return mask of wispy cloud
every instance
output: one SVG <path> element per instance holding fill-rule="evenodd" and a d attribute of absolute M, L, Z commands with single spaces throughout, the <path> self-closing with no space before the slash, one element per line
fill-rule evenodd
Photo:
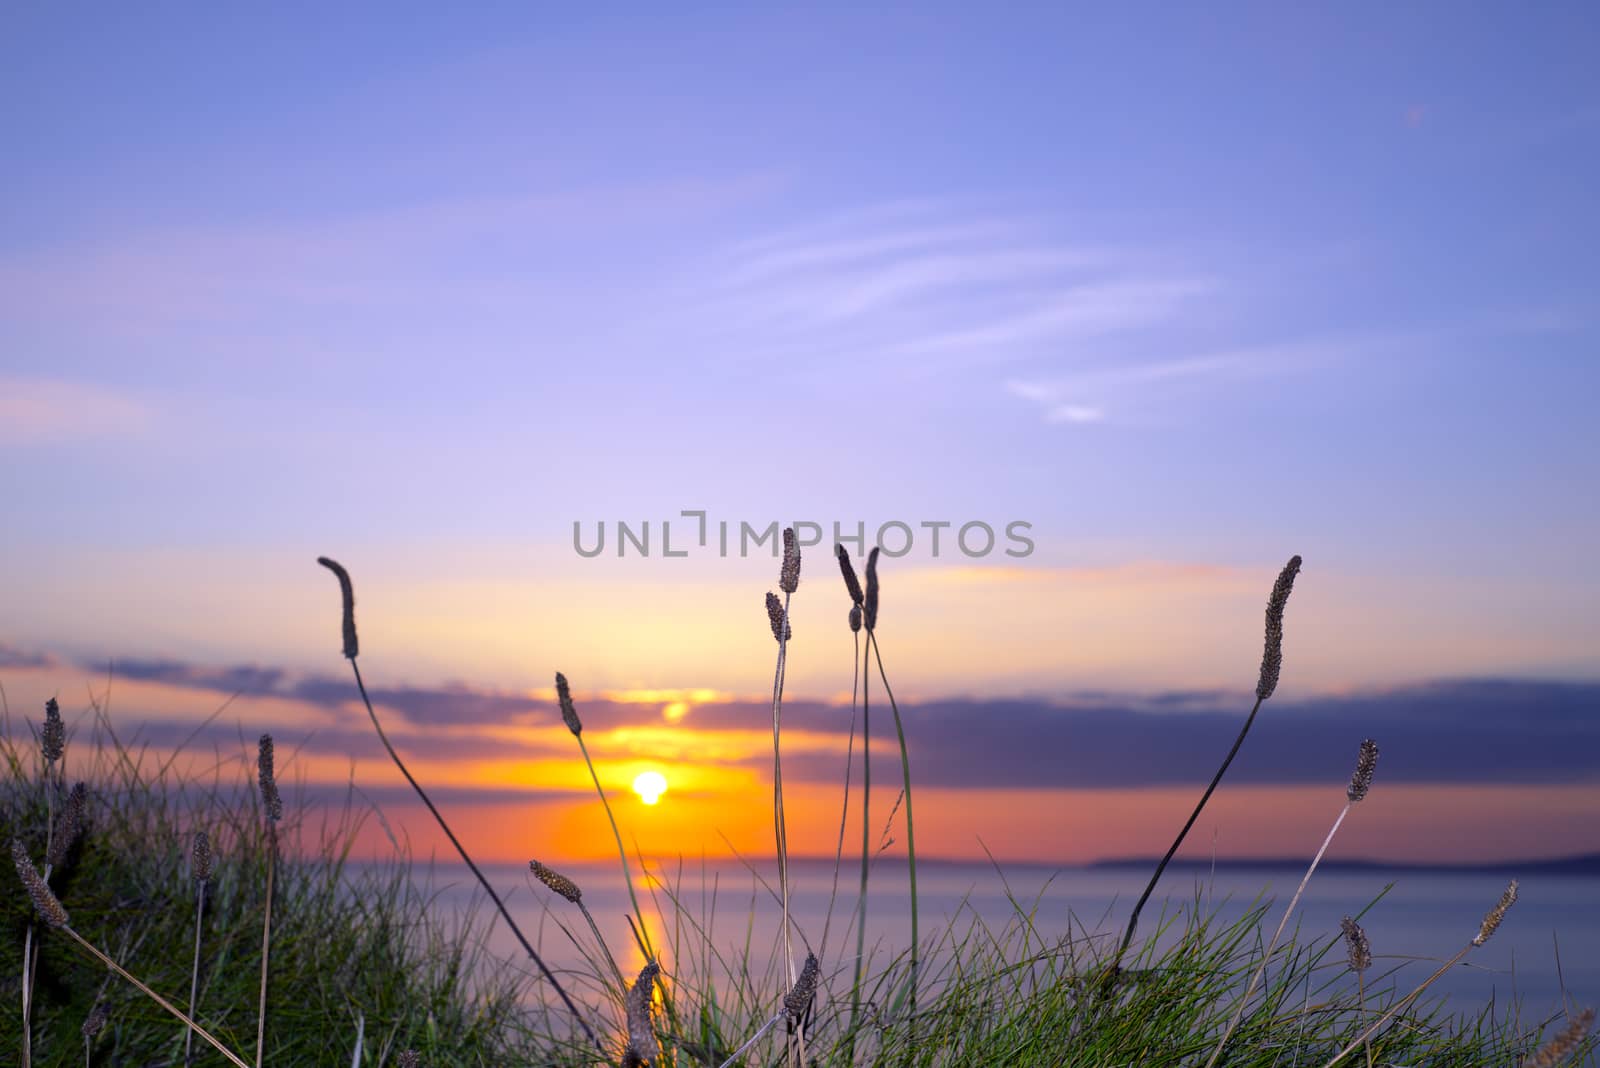
<path fill-rule="evenodd" d="M 1231 354 L 1197 358 L 1102 368 L 1048 381 L 1007 380 L 1003 387 L 1012 395 L 1034 403 L 1043 409 L 1047 421 L 1054 423 L 1090 423 L 1102 421 L 1106 416 L 1106 405 L 1128 388 L 1184 378 L 1199 378 L 1239 369 L 1246 362 L 1242 356 Z"/>
<path fill-rule="evenodd" d="M 1225 261 L 1215 249 L 1163 247 L 1076 230 L 1058 218 L 1025 216 L 972 203 L 926 202 L 870 209 L 728 245 L 697 273 L 680 313 L 727 349 L 741 354 L 804 352 L 809 363 L 849 360 L 854 369 L 875 366 L 972 377 L 1008 364 L 1013 373 L 996 376 L 1003 391 L 1034 406 L 1046 422 L 1079 426 L 1111 422 L 1146 423 L 1191 410 L 1204 391 L 1260 375 L 1298 372 L 1415 344 L 1418 330 L 1359 336 L 1350 332 L 1260 337 L 1279 320 L 1265 313 L 1252 325 L 1239 320 L 1240 309 L 1261 305 L 1275 289 L 1262 267 L 1236 251 Z"/>
<path fill-rule="evenodd" d="M 1050 423 L 1086 423 L 1121 417 L 1147 403 L 1152 395 L 1182 385 L 1299 372 L 1369 354 L 1389 351 L 1424 339 L 1425 335 L 1415 331 L 1395 334 L 1331 337 L 1234 348 L 1170 358 L 1078 367 L 1047 378 L 1009 378 L 1001 384 L 1006 393 L 1037 406 Z"/>
<path fill-rule="evenodd" d="M 891 256 L 975 244 L 1002 237 L 1008 232 L 1006 226 L 979 224 L 909 227 L 858 237 L 801 237 L 797 239 L 760 241 L 745 245 L 723 281 L 728 286 L 752 286 L 801 271 L 880 267 Z"/>
<path fill-rule="evenodd" d="M 1013 395 L 1042 406 L 1049 422 L 1088 423 L 1103 421 L 1104 412 L 1101 408 L 1065 400 L 1063 388 L 1051 384 L 1008 379 L 1005 385 L 1006 390 Z"/>
<path fill-rule="evenodd" d="M 1167 321 L 1184 302 L 1214 290 L 1215 283 L 1200 279 L 1149 278 L 1064 286 L 1040 297 L 1026 310 L 973 325 L 931 333 L 905 342 L 897 351 L 919 353 L 955 350 L 1002 350 L 1022 343 L 1149 327 Z"/>
<path fill-rule="evenodd" d="M 931 202 L 864 210 L 811 226 L 749 238 L 726 247 L 704 266 L 685 314 L 744 351 L 790 346 L 892 362 L 912 357 L 960 366 L 1018 359 L 1079 339 L 1147 329 L 1168 322 L 1201 297 L 1213 294 L 1224 284 L 1209 272 L 1176 268 L 1145 249 L 1085 239 L 1063 239 L 1049 220 L 984 211 L 971 205 Z"/>

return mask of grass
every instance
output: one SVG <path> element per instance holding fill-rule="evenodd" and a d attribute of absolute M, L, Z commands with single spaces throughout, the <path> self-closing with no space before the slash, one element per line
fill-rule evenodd
<path fill-rule="evenodd" d="M 288 804 L 280 834 L 304 848 L 280 855 L 275 880 L 265 1052 L 266 1065 L 349 1064 L 358 1015 L 365 1016 L 369 1064 L 392 1063 L 397 1050 L 415 1046 L 429 1065 L 497 1065 L 558 1030 L 542 1010 L 529 1015 L 522 999 L 525 984 L 481 958 L 482 921 L 474 915 L 453 926 L 418 895 L 405 862 L 359 869 L 347 863 L 357 832 L 367 816 L 350 795 L 325 827 L 307 826 Z M 49 881 L 79 933 L 168 1000 L 187 1007 L 193 975 L 197 899 L 190 873 L 193 830 L 206 829 L 215 862 L 205 899 L 195 1017 L 232 1051 L 254 1060 L 270 840 L 253 776 L 254 746 L 241 738 L 238 753 L 217 753 L 214 777 L 182 779 L 152 753 L 122 744 L 98 712 L 67 750 L 71 773 L 91 783 L 84 835 Z M 33 1065 L 83 1064 L 82 1026 L 99 1003 L 108 1008 L 108 1021 L 91 1046 L 92 1064 L 183 1064 L 187 1029 L 125 982 L 108 980 L 107 967 L 57 931 L 34 923 L 39 956 L 32 1007 Z M 0 835 L 20 838 L 35 859 L 42 853 L 47 792 L 28 732 L 8 716 L 0 743 Z M 34 910 L 16 884 L 0 898 L 0 1063 L 9 1063 L 20 1048 L 20 951 Z M 196 1065 L 224 1063 L 201 1041 L 194 1042 Z"/>
<path fill-rule="evenodd" d="M 1230 920 L 1204 898 L 1166 904 L 1138 941 L 1097 929 L 1046 939 L 1036 925 L 1040 901 L 1011 900 L 1011 915 L 997 925 L 966 904 L 923 938 L 910 885 L 914 939 L 895 952 L 865 945 L 866 873 L 875 854 L 864 824 L 861 891 L 840 940 L 860 950 L 840 955 L 790 916 L 787 871 L 755 896 L 747 920 L 766 908 L 785 920 L 770 945 L 730 944 L 716 922 L 729 908 L 714 883 L 650 873 L 660 939 L 649 939 L 633 902 L 645 968 L 629 983 L 555 857 L 532 869 L 552 892 L 545 921 L 578 945 L 584 966 L 552 972 L 523 938 L 535 968 L 492 959 L 483 947 L 490 925 L 517 922 L 483 875 L 495 912 L 443 915 L 418 890 L 404 854 L 379 867 L 351 865 L 351 850 L 372 809 L 355 803 L 355 786 L 318 827 L 286 799 L 280 823 L 253 778 L 251 745 L 215 752 L 209 769 L 178 774 L 174 757 L 119 739 L 104 708 L 93 702 L 69 739 L 6 713 L 0 740 L 0 836 L 20 842 L 19 881 L 0 901 L 0 1060 L 42 1065 L 210 1065 L 251 1061 L 275 1065 L 796 1065 L 1234 1066 L 1596 1064 L 1588 1016 L 1524 1022 L 1515 1003 L 1454 1015 L 1391 972 L 1369 979 L 1370 951 L 1353 918 L 1341 932 L 1288 929 L 1289 907 L 1268 940 L 1270 904 L 1261 901 Z M 877 567 L 863 598 L 841 553 L 851 604 L 866 739 L 866 653 L 877 653 Z M 775 781 L 779 773 L 782 660 L 795 651 L 786 621 L 798 564 L 776 625 L 781 660 L 775 691 Z M 1508 916 L 1512 893 L 1482 917 L 1463 917 L 1464 956 Z M 906 831 L 911 834 L 911 740 L 896 711 Z M 346 649 L 360 690 L 350 578 L 340 569 Z M 86 782 L 77 829 L 68 828 L 69 778 Z M 775 841 L 784 853 L 783 819 L 820 819 L 821 813 L 784 812 L 775 794 Z M 197 879 L 198 833 L 207 837 L 208 879 Z M 578 713 L 564 685 L 561 711 L 571 727 Z M 402 771 L 406 770 L 373 713 L 372 723 Z M 858 629 L 868 602 L 866 650 Z M 1268 660 L 1275 656 L 1269 606 Z"/>

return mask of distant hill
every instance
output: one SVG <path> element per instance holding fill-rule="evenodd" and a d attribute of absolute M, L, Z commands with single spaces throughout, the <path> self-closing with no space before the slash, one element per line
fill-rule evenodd
<path fill-rule="evenodd" d="M 1515 876 L 1540 875 L 1565 875 L 1600 876 L 1600 853 L 1550 859 L 1469 863 L 1441 863 L 1435 864 L 1364 860 L 1324 860 L 1319 866 L 1319 871 L 1420 871 L 1438 873 L 1502 873 Z M 1304 871 L 1308 863 L 1305 858 L 1217 858 L 1214 862 L 1209 859 L 1185 859 L 1172 861 L 1168 870 L 1206 871 L 1279 869 Z M 1092 863 L 1086 867 L 1095 870 L 1134 868 L 1142 870 L 1152 870 L 1160 858 L 1117 858 Z"/>

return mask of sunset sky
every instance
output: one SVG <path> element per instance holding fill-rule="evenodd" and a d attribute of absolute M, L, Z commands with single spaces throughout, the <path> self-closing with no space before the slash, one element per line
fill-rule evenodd
<path fill-rule="evenodd" d="M 123 10 L 12 6 L 0 13 L 0 501 L 0 673 L 15 737 L 55 694 L 86 742 L 107 690 L 118 734 L 247 774 L 254 737 L 276 734 L 282 774 L 311 806 L 342 797 L 350 778 L 423 853 L 439 842 L 373 735 L 340 654 L 337 586 L 315 557 L 338 557 L 355 575 L 364 673 L 400 748 L 485 857 L 603 856 L 610 834 L 553 700 L 554 671 L 570 676 L 602 779 L 646 852 L 770 852 L 772 638 L 761 603 L 778 579 L 772 541 L 742 553 L 741 527 L 815 530 L 794 599 L 784 738 L 793 850 L 832 854 L 851 719 L 850 606 L 831 556 L 836 525 L 858 560 L 883 530 L 881 643 L 911 746 L 920 848 L 929 855 L 1068 863 L 1161 852 L 1238 730 L 1257 677 L 1265 596 L 1291 553 L 1306 560 L 1287 612 L 1284 677 L 1191 847 L 1231 856 L 1303 856 L 1337 810 L 1361 738 L 1383 746 L 1373 798 L 1339 840 L 1345 856 L 1466 860 L 1600 852 L 1600 420 L 1600 212 L 1600 13 L 1590 5 L 1262 6 L 859 9 L 564 12 L 527 6 Z M 899 752 L 874 678 L 874 812 L 892 808 Z M 667 777 L 661 803 L 645 807 L 628 787 L 645 770 Z"/>

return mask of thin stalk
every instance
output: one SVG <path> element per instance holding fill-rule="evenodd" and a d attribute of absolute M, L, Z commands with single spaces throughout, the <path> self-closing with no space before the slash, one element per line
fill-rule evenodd
<path fill-rule="evenodd" d="M 1103 975 L 1101 990 L 1105 990 L 1116 976 L 1136 929 L 1138 918 L 1166 867 L 1179 848 L 1240 748 L 1263 702 L 1273 694 L 1280 680 L 1282 661 L 1283 615 L 1297 575 L 1302 565 L 1302 557 L 1294 554 L 1280 572 L 1270 594 L 1265 613 L 1264 652 L 1255 692 L 1256 700 L 1232 747 L 1182 829 L 1161 861 L 1130 916 L 1127 928 L 1115 956 Z"/>
<path fill-rule="evenodd" d="M 647 947 L 644 939 L 641 935 L 639 926 L 632 915 L 626 915 L 625 918 L 628 922 L 637 947 L 643 953 L 647 953 Z"/>
<path fill-rule="evenodd" d="M 633 912 L 638 918 L 638 926 L 635 933 L 646 960 L 652 960 L 656 958 L 636 895 L 625 848 L 621 840 L 619 828 L 581 734 L 575 734 L 580 750 L 595 786 L 614 836 Z M 628 984 L 624 982 L 624 993 Z"/>
<path fill-rule="evenodd" d="M 785 1017 L 786 1013 L 780 1013 L 770 1018 L 757 1032 L 721 1064 L 718 1068 L 730 1068 L 774 1026 Z"/>
<path fill-rule="evenodd" d="M 22 1068 L 31 1068 L 31 991 L 33 975 L 33 964 L 35 956 L 33 943 L 34 921 L 30 915 L 26 930 L 23 954 L 23 971 L 21 995 L 22 1030 Z M 44 878 L 48 879 L 48 867 Z"/>
<path fill-rule="evenodd" d="M 774 823 L 781 895 L 783 945 L 788 964 L 791 987 L 799 978 L 795 963 L 790 918 L 790 883 L 788 871 L 788 855 L 781 761 L 781 709 L 786 670 L 787 639 L 789 634 L 789 610 L 791 594 L 786 591 L 784 595 L 783 616 L 776 632 L 779 647 L 773 690 L 774 794 Z M 803 1034 L 791 1034 L 787 1041 L 789 1059 L 798 1065 L 804 1065 L 805 1053 Z"/>
<path fill-rule="evenodd" d="M 610 965 L 618 984 L 619 996 L 625 998 L 628 987 L 627 981 L 622 974 L 616 961 L 590 912 L 580 899 L 577 904 L 588 924 L 592 933 Z"/>
<path fill-rule="evenodd" d="M 798 972 L 795 966 L 789 917 L 789 883 L 787 865 L 786 823 L 784 806 L 781 761 L 781 707 L 786 661 L 786 640 L 788 632 L 789 594 L 785 593 L 783 622 L 778 632 L 778 652 L 773 689 L 774 793 L 774 823 L 782 907 L 782 931 L 791 984 L 797 981 Z"/>
<path fill-rule="evenodd" d="M 1363 1046 L 1372 1035 L 1385 1023 L 1399 1013 L 1451 968 L 1461 961 L 1476 946 L 1469 942 L 1464 948 L 1438 968 L 1432 975 L 1403 999 L 1394 1005 L 1322 1067 L 1333 1068 L 1340 1061 L 1358 1047 Z"/>
<path fill-rule="evenodd" d="M 205 885 L 202 881 L 196 887 L 197 902 L 195 924 L 195 939 L 189 1007 L 190 1015 L 194 1014 L 197 1003 L 198 991 L 198 979 L 202 934 L 202 925 L 205 891 Z M 185 1052 L 184 1061 L 186 1068 L 193 1063 L 193 1031 L 185 1031 Z"/>
<path fill-rule="evenodd" d="M 1133 937 L 1141 911 L 1147 902 L 1165 869 L 1181 845 L 1239 750 L 1262 704 L 1262 698 L 1258 697 L 1233 745 L 1180 832 L 1160 862 L 1132 912 L 1125 933 L 1110 967 L 1106 974 L 1108 979 L 1115 974 Z"/>
<path fill-rule="evenodd" d="M 249 1064 L 226 1047 L 188 1016 L 127 971 L 113 959 L 80 935 L 70 926 L 61 926 L 61 930 L 72 938 L 109 968 L 138 989 L 208 1042 L 238 1068 L 252 1068 Z"/>
<path fill-rule="evenodd" d="M 861 677 L 863 758 L 862 817 L 862 852 L 859 896 L 858 901 L 857 950 L 855 959 L 851 998 L 851 1025 L 847 1047 L 847 1062 L 853 1060 L 855 1038 L 861 1023 L 861 991 L 864 966 L 870 856 L 870 673 L 866 668 L 864 651 Z"/>
<path fill-rule="evenodd" d="M 1346 803 L 1326 836 L 1292 898 L 1274 934 L 1267 947 L 1260 964 L 1254 971 L 1246 990 L 1221 1039 L 1206 1063 L 1205 1068 L 1213 1068 L 1229 1040 L 1241 1021 L 1250 997 L 1263 977 L 1273 951 L 1286 926 L 1287 922 L 1336 833 L 1356 802 L 1351 801 Z"/>
<path fill-rule="evenodd" d="M 262 955 L 258 1018 L 256 1068 L 261 1068 L 264 1057 L 264 1040 L 271 931 L 277 847 L 275 825 L 270 819 L 267 825 L 268 835 L 268 861 L 262 945 Z"/>
<path fill-rule="evenodd" d="M 1358 971 L 1358 1019 L 1365 1014 L 1364 1003 L 1364 975 Z M 1369 1040 L 1364 1039 L 1365 1054 L 1368 1068 L 1373 1068 L 1373 1058 Z"/>
<path fill-rule="evenodd" d="M 37 964 L 37 949 L 34 943 L 34 923 L 31 915 L 26 930 L 22 957 L 23 969 L 21 996 L 23 1042 L 22 1047 L 22 1068 L 31 1068 L 31 1024 L 32 990 Z M 47 823 L 46 856 L 50 855 L 54 831 L 53 801 L 54 793 L 50 779 L 51 766 L 47 762 L 43 778 L 47 807 Z M 47 861 L 43 868 L 43 878 L 47 885 L 53 868 Z"/>
<path fill-rule="evenodd" d="M 826 959 L 834 903 L 837 899 L 839 875 L 842 863 L 842 845 L 847 821 L 853 763 L 853 754 L 859 696 L 859 632 L 852 637 L 857 648 L 853 660 L 851 721 L 847 741 L 847 757 L 844 780 L 843 800 L 839 830 L 836 845 L 836 856 L 828 915 L 825 925 L 819 956 Z"/>
<path fill-rule="evenodd" d="M 358 1013 L 358 1022 L 352 1062 L 352 1068 L 360 1068 L 364 1041 L 364 1014 Z"/>
<path fill-rule="evenodd" d="M 396 765 L 428 809 L 464 862 L 476 878 L 519 943 L 555 991 L 585 1034 L 603 1055 L 608 1055 L 606 1048 L 581 1014 L 575 1004 L 515 922 L 496 891 L 471 858 L 423 788 L 411 774 L 383 731 L 365 686 L 355 656 L 349 659 L 360 695 L 380 740 Z"/>
<path fill-rule="evenodd" d="M 911 936 L 908 1014 L 912 1026 L 911 1055 L 915 1050 L 915 1031 L 919 962 L 919 918 L 916 855 L 914 835 L 912 784 L 908 750 L 900 714 L 882 663 L 881 649 L 874 632 L 869 632 L 868 641 L 877 663 L 880 678 L 890 702 L 897 734 L 902 763 L 910 891 Z"/>

